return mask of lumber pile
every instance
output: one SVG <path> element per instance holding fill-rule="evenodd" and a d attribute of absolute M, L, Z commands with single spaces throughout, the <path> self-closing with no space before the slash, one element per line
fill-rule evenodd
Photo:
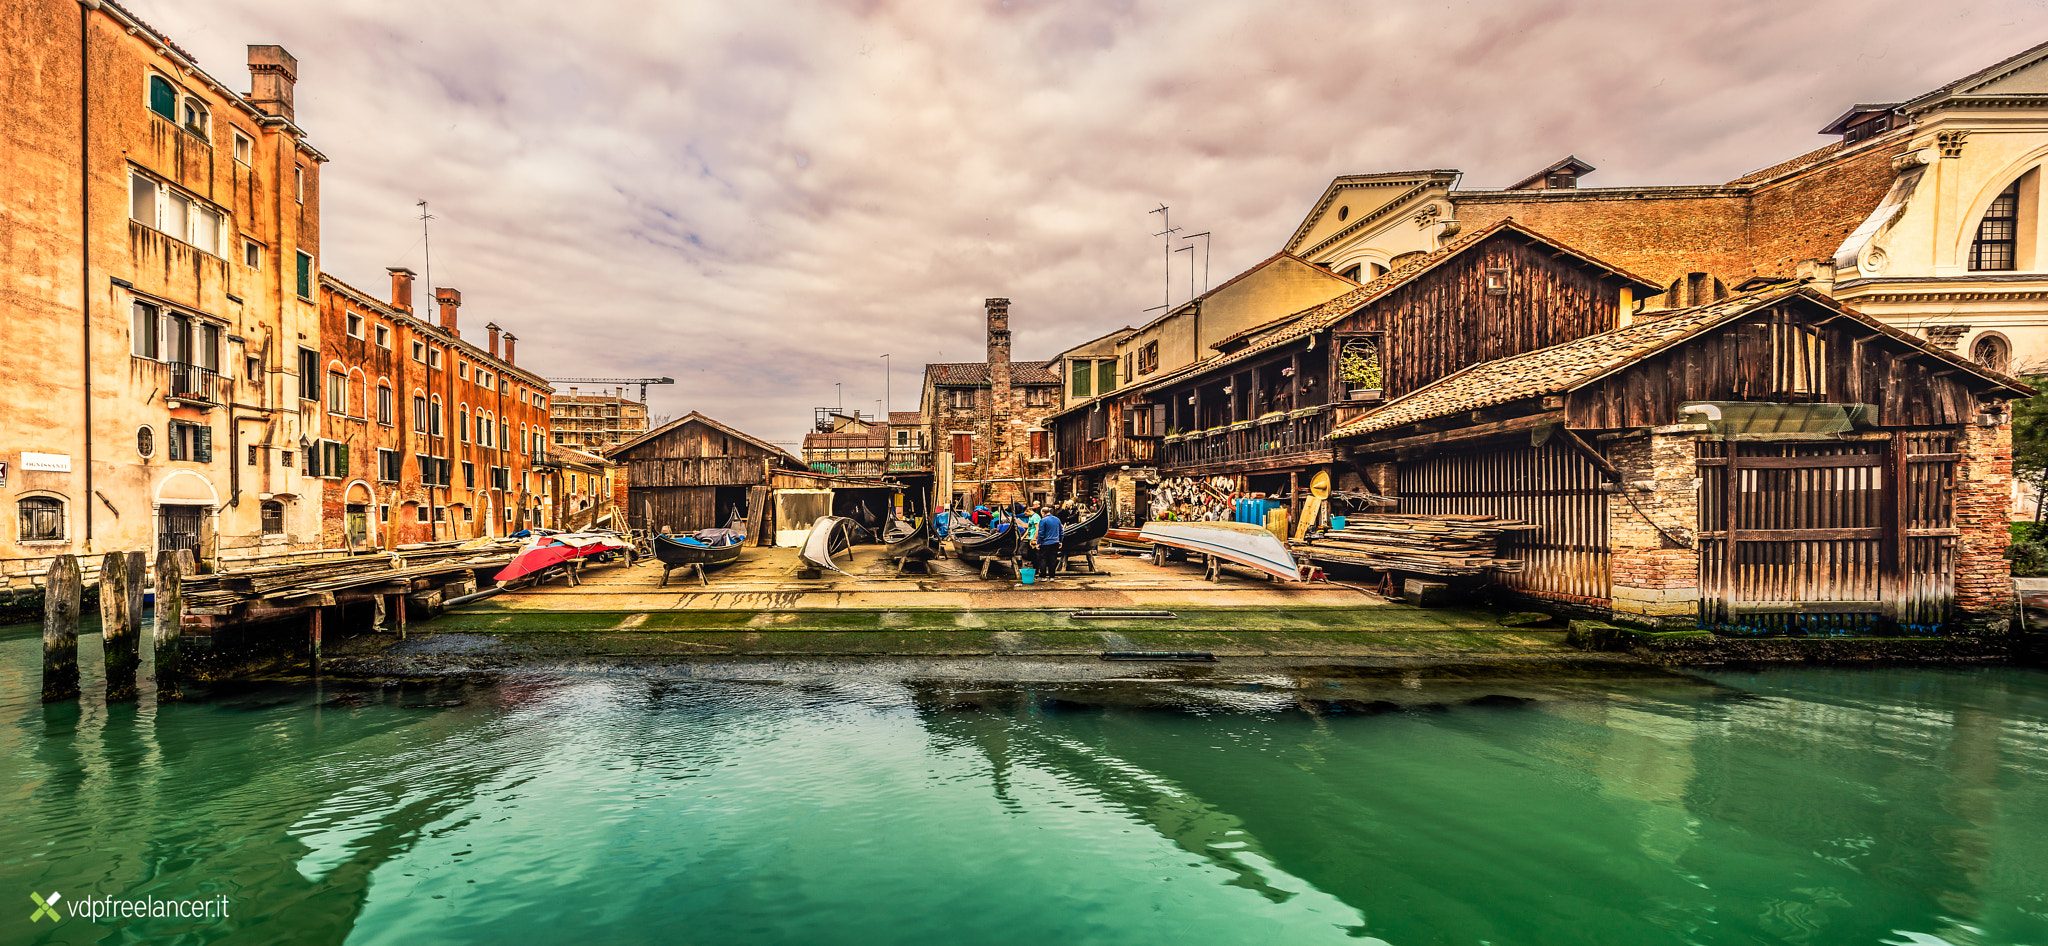
<path fill-rule="evenodd" d="M 480 548 L 459 548 L 454 542 L 402 547 L 399 552 L 345 557 L 217 572 L 186 577 L 181 584 L 191 614 L 223 613 L 242 603 L 260 600 L 282 601 L 310 597 L 372 585 L 408 583 L 414 579 L 467 570 L 500 568 L 520 549 L 521 540 L 505 540 Z"/>
<path fill-rule="evenodd" d="M 1326 531 L 1294 546 L 1298 554 L 1315 561 L 1356 565 L 1381 570 L 1448 576 L 1476 575 L 1486 571 L 1521 572 L 1523 561 L 1498 557 L 1499 538 L 1505 532 L 1537 530 L 1539 525 L 1487 516 L 1450 515 L 1359 514 L 1347 517 L 1344 529 Z"/>

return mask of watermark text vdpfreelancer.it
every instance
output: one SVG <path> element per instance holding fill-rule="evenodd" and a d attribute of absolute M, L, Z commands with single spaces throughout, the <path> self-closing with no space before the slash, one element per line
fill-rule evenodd
<path fill-rule="evenodd" d="M 224 896 L 190 899 L 165 899 L 153 897 L 131 899 L 108 896 L 91 896 L 81 899 L 67 899 L 59 892 L 53 892 L 47 896 L 32 892 L 28 895 L 36 907 L 30 916 L 31 924 L 43 921 L 60 922 L 66 916 L 99 922 L 110 920 L 157 918 L 190 919 L 219 919 L 229 916 L 229 899 Z"/>

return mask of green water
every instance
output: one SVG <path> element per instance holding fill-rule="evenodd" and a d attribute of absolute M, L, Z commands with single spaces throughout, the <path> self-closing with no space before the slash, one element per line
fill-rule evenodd
<path fill-rule="evenodd" d="M 2048 677 L 2024 670 L 1789 670 L 1674 680 L 1565 681 L 1521 686 L 1544 700 L 1470 702 L 1488 683 L 1393 685 L 1403 710 L 1343 713 L 1299 700 L 1355 693 L 1357 683 L 1311 676 L 1218 686 L 937 682 L 885 666 L 850 676 L 790 665 L 532 673 L 489 687 L 272 686 L 188 704 L 42 707 L 35 701 L 37 642 L 0 640 L 0 896 L 0 942 L 445 943 L 1190 943 L 1597 944 L 1718 943 L 2048 944 Z M 68 898 L 230 898 L 227 919 L 30 920 L 32 891 Z M 88 638 L 87 687 L 99 683 Z"/>

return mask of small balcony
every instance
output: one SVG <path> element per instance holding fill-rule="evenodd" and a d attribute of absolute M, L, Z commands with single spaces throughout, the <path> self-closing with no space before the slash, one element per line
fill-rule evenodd
<path fill-rule="evenodd" d="M 1272 466 L 1329 453 L 1330 446 L 1326 439 L 1331 427 L 1331 416 L 1326 407 L 1318 406 L 1167 438 L 1163 450 L 1162 470 L 1178 470 L 1243 465 Z"/>
<path fill-rule="evenodd" d="M 172 362 L 168 364 L 169 370 L 169 384 L 165 400 L 200 406 L 213 406 L 222 403 L 220 392 L 220 375 L 214 370 L 186 363 Z"/>

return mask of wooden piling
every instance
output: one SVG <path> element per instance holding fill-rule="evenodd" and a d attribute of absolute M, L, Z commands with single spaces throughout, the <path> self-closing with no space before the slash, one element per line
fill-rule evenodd
<path fill-rule="evenodd" d="M 182 593 L 183 572 L 179 550 L 159 551 L 156 561 L 156 597 L 153 642 L 159 700 L 175 700 L 182 696 L 180 685 L 185 671 L 182 648 L 182 623 L 184 608 Z"/>
<path fill-rule="evenodd" d="M 109 552 L 103 559 L 99 588 L 102 623 L 102 638 L 106 672 L 106 699 L 110 703 L 137 699 L 136 675 L 139 666 L 140 576 L 129 573 L 131 553 Z M 131 583 L 135 586 L 135 595 L 130 594 Z M 139 554 L 132 556 L 139 561 Z"/>
<path fill-rule="evenodd" d="M 318 670 L 322 655 L 322 637 L 324 608 L 316 607 L 311 610 L 310 624 L 311 665 L 316 673 Z"/>
<path fill-rule="evenodd" d="M 76 699 L 79 695 L 79 672 L 77 660 L 77 639 L 82 593 L 82 576 L 75 555 L 63 554 L 55 557 L 46 573 L 45 592 L 43 687 L 43 703 L 50 703 Z"/>

